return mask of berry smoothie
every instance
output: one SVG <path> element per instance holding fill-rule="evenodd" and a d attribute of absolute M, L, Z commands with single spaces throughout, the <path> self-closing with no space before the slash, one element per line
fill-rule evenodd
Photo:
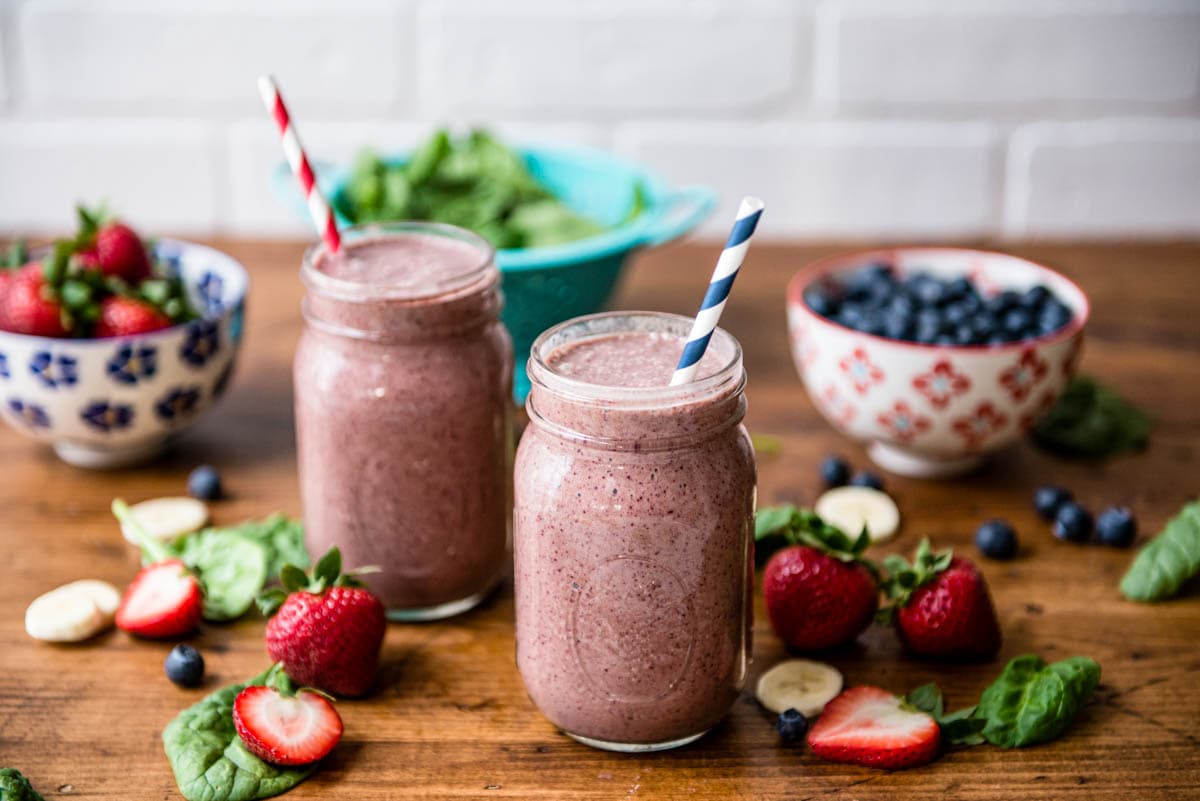
<path fill-rule="evenodd" d="M 306 329 L 297 348 L 294 369 L 298 454 L 308 550 L 316 556 L 337 544 L 348 567 L 377 565 L 381 572 L 364 577 L 395 619 L 432 619 L 463 611 L 481 600 L 503 574 L 509 547 L 512 348 L 499 319 L 498 275 L 489 246 L 468 232 L 448 226 L 406 223 L 349 229 L 338 255 L 317 246 L 304 263 Z"/>
<path fill-rule="evenodd" d="M 700 737 L 724 716 L 743 686 L 748 665 L 753 568 L 752 540 L 756 471 L 752 447 L 743 425 L 745 376 L 737 342 L 724 331 L 716 331 L 694 383 L 668 388 L 691 320 L 665 314 L 621 313 L 578 318 L 548 331 L 535 343 L 529 366 L 533 387 L 527 404 L 531 422 L 518 449 L 515 474 L 515 558 L 518 666 L 532 700 L 553 723 L 575 739 L 597 747 L 633 751 L 673 748 Z"/>

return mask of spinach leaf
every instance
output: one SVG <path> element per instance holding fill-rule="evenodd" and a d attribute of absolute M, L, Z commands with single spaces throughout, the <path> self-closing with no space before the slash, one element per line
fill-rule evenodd
<path fill-rule="evenodd" d="M 265 684 L 273 678 L 269 670 L 247 681 L 218 690 L 182 712 L 164 728 L 162 737 L 166 756 L 171 765 L 179 790 L 188 801 L 249 801 L 271 797 L 289 790 L 309 776 L 315 766 L 279 768 L 263 761 L 248 751 L 237 734 L 232 718 L 233 703 L 238 693 L 246 687 Z"/>
<path fill-rule="evenodd" d="M 1166 599 L 1178 593 L 1185 583 L 1200 571 L 1200 499 L 1182 507 L 1180 511 L 1152 541 L 1142 548 L 1119 585 L 1122 592 L 1130 600 L 1150 602 Z"/>
<path fill-rule="evenodd" d="M 43 797 L 36 791 L 25 777 L 17 769 L 7 768 L 0 768 L 0 801 L 44 801 Z"/>
<path fill-rule="evenodd" d="M 250 520 L 225 530 L 252 540 L 263 546 L 267 552 L 267 575 L 270 580 L 278 576 L 284 564 L 293 564 L 306 568 L 310 565 L 310 558 L 304 543 L 304 532 L 303 525 L 299 520 L 278 513 L 257 521 Z"/>
<path fill-rule="evenodd" d="M 1150 418 L 1145 412 L 1122 398 L 1112 390 L 1087 376 L 1075 376 L 1055 405 L 1032 431 L 1034 441 L 1045 449 L 1067 455 L 1094 458 L 1101 458 L 1127 451 L 1140 449 L 1146 445 L 1152 425 Z"/>
<path fill-rule="evenodd" d="M 199 576 L 204 588 L 204 616 L 206 620 L 221 621 L 236 619 L 248 610 L 267 580 L 267 550 L 257 542 L 228 530 L 218 529 L 207 529 L 183 538 L 178 549 L 180 558 Z"/>
<path fill-rule="evenodd" d="M 996 681 L 985 690 L 975 711 L 975 717 L 987 720 L 981 734 L 987 741 L 1005 748 L 1030 746 L 1055 739 L 1063 732 L 1090 697 L 1099 681 L 1100 667 L 1093 659 L 1077 656 L 1048 665 L 1036 655 L 1024 655 L 1011 660 Z"/>

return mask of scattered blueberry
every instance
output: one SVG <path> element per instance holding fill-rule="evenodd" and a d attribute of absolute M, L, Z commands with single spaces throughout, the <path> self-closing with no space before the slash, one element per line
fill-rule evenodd
<path fill-rule="evenodd" d="M 193 469 L 188 478 L 188 492 L 192 497 L 203 500 L 213 500 L 221 497 L 223 491 L 219 472 L 213 466 L 203 465 Z"/>
<path fill-rule="evenodd" d="M 986 556 L 993 559 L 1004 560 L 1010 559 L 1015 556 L 1018 546 L 1016 532 L 1008 522 L 997 519 L 993 519 L 981 524 L 975 532 L 975 542 L 980 551 Z"/>
<path fill-rule="evenodd" d="M 876 474 L 868 471 L 860 471 L 848 480 L 848 484 L 852 486 L 867 487 L 878 490 L 883 490 L 883 484 L 882 479 Z"/>
<path fill-rule="evenodd" d="M 776 726 L 779 735 L 782 742 L 789 744 L 800 741 L 806 733 L 808 726 L 808 722 L 804 715 L 795 709 L 787 709 L 779 715 Z"/>
<path fill-rule="evenodd" d="M 199 685 L 203 679 L 205 667 L 204 660 L 200 653 L 190 645 L 184 644 L 178 644 L 170 651 L 165 659 L 164 666 L 168 678 L 175 684 L 185 687 L 194 687 Z"/>
<path fill-rule="evenodd" d="M 1072 499 L 1071 493 L 1060 487 L 1048 485 L 1039 488 L 1035 491 L 1033 501 L 1035 509 L 1042 518 L 1048 521 L 1054 520 L 1061 506 Z"/>
<path fill-rule="evenodd" d="M 1053 529 L 1054 535 L 1061 540 L 1076 542 L 1086 541 L 1092 532 L 1093 522 L 1091 514 L 1079 504 L 1072 501 L 1068 501 L 1060 506 L 1056 514 Z"/>
<path fill-rule="evenodd" d="M 1111 507 L 1101 512 L 1096 522 L 1096 540 L 1105 545 L 1122 548 L 1130 546 L 1136 537 L 1137 527 L 1136 520 L 1130 510 L 1125 507 Z"/>
<path fill-rule="evenodd" d="M 822 479 L 828 487 L 839 487 L 845 485 L 850 477 L 850 469 L 847 463 L 841 457 L 834 455 L 829 455 L 822 461 L 820 470 Z"/>

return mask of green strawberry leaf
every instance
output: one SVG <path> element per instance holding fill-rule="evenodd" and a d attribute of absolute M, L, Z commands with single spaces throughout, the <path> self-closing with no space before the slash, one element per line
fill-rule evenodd
<path fill-rule="evenodd" d="M 882 582 L 885 595 L 894 604 L 881 610 L 876 619 L 882 622 L 890 622 L 894 617 L 894 608 L 905 606 L 914 590 L 923 585 L 932 581 L 951 564 L 953 553 L 950 549 L 935 553 L 928 538 L 924 538 L 917 547 L 911 564 L 899 555 L 890 555 L 883 560 L 884 575 Z"/>
<path fill-rule="evenodd" d="M 290 592 L 295 592 L 309 589 L 309 582 L 308 577 L 301 568 L 291 564 L 285 564 L 280 573 L 280 579 L 284 588 Z"/>

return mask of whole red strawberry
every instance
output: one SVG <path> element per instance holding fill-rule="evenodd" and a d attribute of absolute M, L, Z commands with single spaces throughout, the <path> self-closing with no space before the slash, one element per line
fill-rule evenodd
<path fill-rule="evenodd" d="M 260 599 L 260 608 L 270 617 L 266 629 L 267 652 L 272 660 L 282 663 L 284 669 L 296 682 L 342 696 L 359 696 L 368 692 L 373 683 L 386 626 L 385 610 L 379 599 L 349 575 L 341 575 L 341 557 L 337 548 L 333 548 L 316 565 L 310 578 L 294 565 L 286 565 L 280 575 L 286 590 L 271 590 Z"/>
<path fill-rule="evenodd" d="M 850 642 L 870 624 L 878 605 L 878 586 L 873 573 L 861 556 L 869 542 L 865 534 L 852 541 L 843 533 L 806 510 L 791 510 L 791 514 L 772 535 L 781 535 L 794 544 L 775 553 L 767 563 L 764 574 L 764 595 L 769 619 L 778 636 L 789 648 L 805 651 L 822 650 Z"/>
<path fill-rule="evenodd" d="M 150 263 L 145 247 L 136 232 L 125 224 L 118 222 L 109 222 L 100 227 L 95 236 L 94 249 L 101 269 L 105 274 L 121 277 L 135 285 L 144 279 L 150 277 L 151 271 Z"/>
<path fill-rule="evenodd" d="M 70 335 L 64 310 L 52 289 L 44 278 L 41 264 L 36 262 L 24 266 L 8 280 L 3 299 L 3 306 L 0 310 L 0 323 L 7 331 L 43 337 L 66 337 Z"/>
<path fill-rule="evenodd" d="M 100 305 L 100 315 L 95 326 L 94 335 L 99 338 L 143 334 L 169 327 L 171 323 L 169 318 L 147 302 L 134 298 L 115 295 L 104 298 Z"/>
<path fill-rule="evenodd" d="M 887 592 L 894 603 L 893 611 L 898 636 L 911 652 L 924 656 L 959 659 L 991 659 L 998 653 L 1002 640 L 1000 628 L 984 577 L 970 561 L 952 556 L 949 550 L 934 555 L 928 540 L 923 540 L 918 548 L 911 566 L 901 557 L 890 557 L 884 563 L 888 570 Z"/>

